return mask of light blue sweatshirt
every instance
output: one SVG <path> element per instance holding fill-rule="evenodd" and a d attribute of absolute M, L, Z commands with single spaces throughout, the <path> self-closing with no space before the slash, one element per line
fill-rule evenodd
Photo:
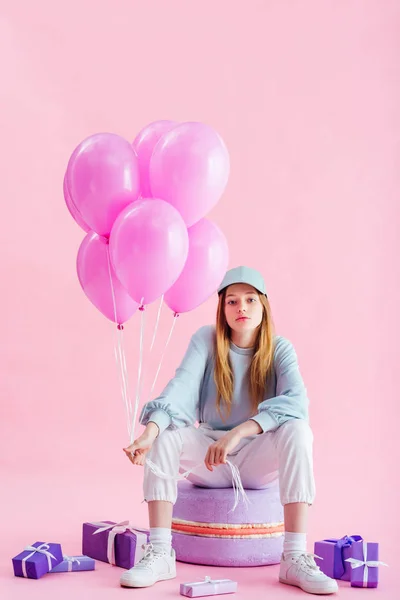
<path fill-rule="evenodd" d="M 292 344 L 286 339 L 280 336 L 275 336 L 274 365 L 273 373 L 266 384 L 264 400 L 259 404 L 257 414 L 253 416 L 249 390 L 248 371 L 254 349 L 240 348 L 231 342 L 229 354 L 234 376 L 234 388 L 230 416 L 226 417 L 222 407 L 225 422 L 221 418 L 216 407 L 217 390 L 214 380 L 215 326 L 209 325 L 201 328 L 193 335 L 184 357 L 173 378 L 167 385 L 159 397 L 149 402 L 143 407 L 139 421 L 144 425 L 151 421 L 157 423 L 161 434 L 168 426 L 172 429 L 193 425 L 196 421 L 206 424 L 215 430 L 229 430 L 251 418 L 261 426 L 263 432 L 273 431 L 289 419 L 295 418 L 308 420 L 308 401 L 307 392 L 299 370 L 296 354 Z"/>

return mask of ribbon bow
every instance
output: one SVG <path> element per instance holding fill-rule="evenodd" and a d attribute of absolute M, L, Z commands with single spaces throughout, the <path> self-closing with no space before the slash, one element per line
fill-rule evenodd
<path fill-rule="evenodd" d="M 52 564 L 51 559 L 56 560 L 55 556 L 49 552 L 50 546 L 46 543 L 41 543 L 38 547 L 32 546 L 28 546 L 24 548 L 24 551 L 31 552 L 27 556 L 22 559 L 22 568 L 23 576 L 27 578 L 26 561 L 28 560 L 37 552 L 46 556 L 48 562 L 49 572 L 52 568 Z"/>
<path fill-rule="evenodd" d="M 137 529 L 127 521 L 123 521 L 115 524 L 111 524 L 102 522 L 93 522 L 90 524 L 99 527 L 93 533 L 93 535 L 104 532 L 108 530 L 107 555 L 107 559 L 110 564 L 114 565 L 116 564 L 115 557 L 115 538 L 117 534 L 121 534 L 127 531 L 135 534 L 137 539 L 134 562 L 136 564 L 139 554 L 142 554 L 142 545 L 147 542 L 147 533 L 143 530 Z"/>
<path fill-rule="evenodd" d="M 367 560 L 367 543 L 363 541 L 363 560 L 352 558 L 346 559 L 346 562 L 350 562 L 352 569 L 358 568 L 364 566 L 363 579 L 363 587 L 368 587 L 368 568 L 373 567 L 378 567 L 379 565 L 388 566 L 385 562 L 379 561 Z"/>
<path fill-rule="evenodd" d="M 102 522 L 95 522 L 91 523 L 92 525 L 97 526 L 98 526 L 98 529 L 92 534 L 94 535 L 98 533 L 101 533 L 107 530 L 114 531 L 117 533 L 124 533 L 127 529 L 131 529 L 130 524 L 129 526 L 129 521 L 123 521 L 115 524 L 111 524 Z"/>
<path fill-rule="evenodd" d="M 337 541 L 337 546 L 340 548 L 350 547 L 353 543 L 360 541 L 364 540 L 363 539 L 362 537 L 358 535 L 348 536 L 347 535 Z"/>
<path fill-rule="evenodd" d="M 204 580 L 190 583 L 186 583 L 185 585 L 190 587 L 202 585 L 205 583 L 215 584 L 215 585 L 223 583 L 224 583 L 231 580 L 227 579 L 217 580 L 214 580 L 209 576 L 205 576 Z"/>
<path fill-rule="evenodd" d="M 345 572 L 345 567 L 343 559 L 343 550 L 351 547 L 352 544 L 359 541 L 362 541 L 362 537 L 358 535 L 349 536 L 346 535 L 340 539 L 328 539 L 324 541 L 334 544 L 335 547 L 334 552 L 334 578 L 338 579 L 342 578 Z"/>
<path fill-rule="evenodd" d="M 75 557 L 67 556 L 69 555 L 65 555 L 64 554 L 63 559 L 68 562 L 68 571 L 71 572 L 73 563 L 75 562 L 79 565 L 80 565 L 80 561 Z"/>

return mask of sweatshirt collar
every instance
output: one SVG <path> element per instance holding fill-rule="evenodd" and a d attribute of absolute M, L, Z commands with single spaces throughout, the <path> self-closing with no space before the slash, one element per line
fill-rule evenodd
<path fill-rule="evenodd" d="M 231 341 L 230 344 L 230 349 L 237 354 L 246 355 L 252 355 L 254 352 L 254 347 L 248 348 L 241 348 L 237 346 Z"/>

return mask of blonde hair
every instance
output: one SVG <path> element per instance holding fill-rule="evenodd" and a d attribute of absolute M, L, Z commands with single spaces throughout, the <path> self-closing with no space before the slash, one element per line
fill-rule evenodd
<path fill-rule="evenodd" d="M 252 402 L 253 414 L 256 414 L 259 403 L 263 400 L 267 380 L 273 368 L 274 342 L 274 327 L 270 305 L 266 296 L 257 291 L 263 310 L 262 320 L 258 328 L 253 357 L 249 369 L 249 391 Z M 223 420 L 222 409 L 228 417 L 231 410 L 234 382 L 232 367 L 229 356 L 231 330 L 226 320 L 225 313 L 225 302 L 227 287 L 219 294 L 216 322 L 215 358 L 214 380 L 217 388 L 217 397 L 216 402 L 217 410 Z"/>

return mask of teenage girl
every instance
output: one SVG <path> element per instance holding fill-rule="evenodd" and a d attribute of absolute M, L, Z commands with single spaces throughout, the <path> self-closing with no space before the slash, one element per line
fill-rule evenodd
<path fill-rule="evenodd" d="M 197 467 L 187 478 L 196 485 L 215 488 L 231 486 L 231 471 L 226 462 L 227 458 L 238 467 L 244 488 L 255 489 L 265 487 L 279 476 L 280 497 L 284 510 L 285 536 L 279 576 L 281 582 L 299 587 L 308 593 L 327 594 L 338 591 L 337 582 L 323 574 L 306 548 L 307 514 L 315 495 L 312 452 L 313 436 L 308 421 L 308 399 L 293 346 L 286 338 L 274 334 L 270 307 L 263 278 L 259 272 L 247 267 L 238 267 L 228 271 L 218 290 L 219 299 L 215 326 L 204 326 L 194 334 L 181 364 L 161 395 L 144 406 L 140 420 L 146 427 L 142 435 L 124 451 L 134 465 L 144 465 L 144 496 L 149 508 L 150 541 L 140 562 L 121 576 L 121 585 L 128 587 L 148 587 L 159 581 L 176 577 L 175 553 L 171 546 L 172 509 L 177 497 L 177 474 Z M 171 478 L 166 479 L 156 476 L 145 463 L 147 456 Z"/>

